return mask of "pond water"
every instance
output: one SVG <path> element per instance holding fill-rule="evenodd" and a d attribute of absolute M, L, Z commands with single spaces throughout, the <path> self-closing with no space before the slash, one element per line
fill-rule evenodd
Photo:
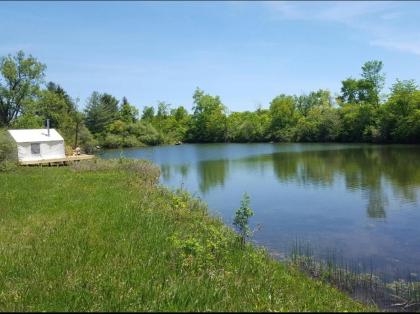
<path fill-rule="evenodd" d="M 310 245 L 316 254 L 322 257 L 333 252 L 342 259 L 370 267 L 387 277 L 403 277 L 409 271 L 420 280 L 420 146 L 409 145 L 327 144 L 186 144 L 177 146 L 165 146 L 105 151 L 100 154 L 103 158 L 125 157 L 151 160 L 161 167 L 161 183 L 174 188 L 183 188 L 207 202 L 212 213 L 221 216 L 226 224 L 231 225 L 235 211 L 239 206 L 244 191 L 249 194 L 255 215 L 250 220 L 253 227 L 260 225 L 260 230 L 254 234 L 254 241 L 266 247 L 276 255 L 288 254 L 296 240 Z"/>

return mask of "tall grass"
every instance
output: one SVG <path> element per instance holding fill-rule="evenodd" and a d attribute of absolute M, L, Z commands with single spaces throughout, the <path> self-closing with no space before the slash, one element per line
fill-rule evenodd
<path fill-rule="evenodd" d="M 208 215 L 206 205 L 182 191 L 172 192 L 156 183 L 158 172 L 156 167 L 146 161 L 132 162 L 122 160 L 107 162 L 80 162 L 70 167 L 48 168 L 24 168 L 0 174 L 0 311 L 277 311 L 363 311 L 375 309 L 354 301 L 328 284 L 313 279 L 272 259 L 265 251 L 249 245 L 241 246 L 234 231 L 224 225 L 221 220 Z"/>
<path fill-rule="evenodd" d="M 358 262 L 353 262 L 346 260 L 336 252 L 332 250 L 326 254 L 324 258 L 316 257 L 313 249 L 308 243 L 304 243 L 296 240 L 292 247 L 289 262 L 290 265 L 302 271 L 312 277 L 331 284 L 343 291 L 349 293 L 352 297 L 365 303 L 380 307 L 385 310 L 410 311 L 420 310 L 420 283 L 411 276 L 409 271 L 406 279 L 401 279 L 388 282 L 382 278 L 375 270 L 373 263 L 369 265 L 362 265 Z"/>

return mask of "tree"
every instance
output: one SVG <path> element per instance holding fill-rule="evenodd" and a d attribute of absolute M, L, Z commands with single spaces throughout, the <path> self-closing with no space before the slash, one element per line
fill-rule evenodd
<path fill-rule="evenodd" d="M 340 109 L 340 116 L 342 124 L 341 140 L 347 142 L 356 142 L 373 141 L 377 141 L 377 110 L 368 103 L 363 103 L 356 105 L 350 103 L 348 104 L 344 104 Z"/>
<path fill-rule="evenodd" d="M 301 116 L 297 123 L 295 137 L 296 141 L 313 142 L 328 142 L 337 140 L 341 130 L 341 120 L 339 115 L 337 109 L 331 107 L 321 106 L 313 106 L 308 112 L 306 116 Z"/>
<path fill-rule="evenodd" d="M 72 124 L 73 116 L 76 111 L 76 106 L 74 102 L 60 86 L 52 82 L 49 82 L 46 89 L 39 91 L 37 99 L 33 102 L 33 106 L 27 110 L 36 115 L 41 117 L 43 121 L 49 118 L 51 127 L 58 128 L 62 128 L 71 124 Z"/>
<path fill-rule="evenodd" d="M 185 141 L 188 130 L 190 123 L 191 117 L 188 113 L 188 112 L 183 106 L 179 106 L 179 107 L 171 110 L 170 118 L 171 130 L 170 135 L 173 139 L 176 142 L 181 141 Z"/>
<path fill-rule="evenodd" d="M 153 119 L 155 115 L 154 108 L 151 106 L 145 106 L 143 110 L 142 119 L 143 120 L 149 121 Z"/>
<path fill-rule="evenodd" d="M 129 103 L 126 97 L 123 97 L 122 103 L 120 107 L 120 116 L 122 121 L 129 123 L 133 123 L 137 121 L 138 119 L 139 112 L 137 108 Z"/>
<path fill-rule="evenodd" d="M 295 98 L 296 108 L 301 115 L 306 116 L 311 108 L 318 106 L 331 107 L 332 104 L 330 92 L 327 90 L 323 90 L 321 89 L 315 92 L 312 92 L 308 95 L 300 95 L 299 97 L 295 96 L 293 97 Z"/>
<path fill-rule="evenodd" d="M 158 108 L 157 112 L 156 117 L 162 119 L 167 118 L 169 115 L 170 109 L 170 105 L 164 102 L 159 102 L 158 104 Z"/>
<path fill-rule="evenodd" d="M 86 116 L 86 125 L 89 130 L 94 134 L 103 133 L 108 125 L 110 125 L 113 121 L 117 120 L 119 116 L 118 103 L 117 99 L 111 95 L 105 93 L 101 94 L 95 91 L 90 97 L 87 102 L 87 105 L 85 110 Z"/>
<path fill-rule="evenodd" d="M 191 127 L 191 140 L 201 142 L 223 142 L 226 140 L 227 130 L 226 108 L 222 103 L 219 96 L 213 96 L 206 94 L 201 90 L 197 88 L 193 96 L 194 102 L 194 106 L 193 108 L 194 112 L 192 116 Z"/>
<path fill-rule="evenodd" d="M 118 119 L 119 117 L 119 109 L 118 105 L 119 101 L 113 96 L 109 94 L 105 93 L 103 93 L 100 98 L 100 101 L 103 107 L 103 108 L 109 116 L 112 121 Z"/>
<path fill-rule="evenodd" d="M 83 113 L 76 111 L 73 116 L 74 123 L 75 127 L 75 136 L 74 147 L 77 147 L 78 145 L 79 139 L 79 135 L 81 127 L 85 119 L 85 117 Z"/>
<path fill-rule="evenodd" d="M 182 106 L 179 107 L 175 109 L 172 109 L 171 115 L 173 115 L 175 117 L 176 121 L 182 121 L 188 118 L 188 111 Z"/>
<path fill-rule="evenodd" d="M 368 82 L 369 82 L 371 87 L 370 94 L 370 101 L 377 106 L 379 106 L 380 97 L 380 93 L 384 85 L 385 81 L 385 74 L 382 73 L 383 65 L 382 61 L 374 60 L 373 61 L 369 61 L 365 63 L 362 67 L 362 72 L 361 76 Z"/>
<path fill-rule="evenodd" d="M 18 116 L 24 112 L 29 102 L 31 102 L 38 92 L 39 86 L 42 82 L 46 66 L 30 55 L 26 58 L 23 51 L 19 51 L 15 56 L 8 55 L 7 57 L 1 59 L 0 64 L 0 70 L 2 78 L 0 80 L 0 126 L 9 126 Z"/>
<path fill-rule="evenodd" d="M 296 123 L 297 117 L 296 113 L 295 100 L 293 96 L 289 96 L 282 94 L 273 99 L 270 104 L 270 111 L 272 119 L 271 124 L 271 129 L 272 135 L 275 140 L 284 141 L 289 141 L 292 136 L 292 127 L 294 127 Z"/>
<path fill-rule="evenodd" d="M 338 98 L 339 104 L 341 105 L 340 114 L 343 124 L 343 132 L 340 138 L 345 141 L 379 141 L 384 140 L 379 127 L 380 119 L 379 115 L 380 93 L 384 84 L 385 76 L 382 72 L 383 65 L 381 61 L 373 60 L 365 63 L 362 67 L 362 78 L 358 79 L 348 78 L 342 82 L 341 94 Z"/>
<path fill-rule="evenodd" d="M 77 110 L 75 102 L 73 100 L 67 93 L 60 85 L 50 81 L 47 85 L 47 90 L 54 93 L 64 100 L 66 104 L 66 111 L 69 113 L 73 112 Z"/>
<path fill-rule="evenodd" d="M 376 101 L 373 96 L 372 92 L 374 87 L 372 82 L 362 79 L 359 80 L 351 78 L 342 81 L 341 94 L 338 98 L 340 104 L 359 104 L 365 102 L 369 102 Z"/>
<path fill-rule="evenodd" d="M 384 64 L 380 61 L 375 60 L 364 63 L 362 67 L 362 79 L 357 79 L 349 78 L 343 81 L 342 82 L 341 95 L 339 99 L 342 104 L 348 103 L 357 104 L 365 102 L 378 107 L 380 102 L 380 93 L 384 85 L 385 79 L 385 75 L 381 72 Z"/>
<path fill-rule="evenodd" d="M 393 85 L 391 89 L 391 94 L 387 102 L 382 108 L 381 123 L 381 131 L 384 137 L 395 142 L 420 142 L 420 91 L 414 80 L 402 81 L 398 80 Z"/>
<path fill-rule="evenodd" d="M 228 117 L 228 140 L 232 142 L 252 142 L 265 141 L 267 140 L 266 136 L 269 123 L 269 115 L 267 110 L 264 111 L 261 109 L 254 112 L 244 111 L 246 112 L 235 112 L 231 113 Z"/>

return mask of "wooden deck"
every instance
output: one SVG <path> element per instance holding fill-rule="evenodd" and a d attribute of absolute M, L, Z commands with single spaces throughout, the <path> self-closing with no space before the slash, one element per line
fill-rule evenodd
<path fill-rule="evenodd" d="M 93 159 L 97 156 L 93 155 L 87 155 L 81 154 L 83 155 L 73 156 L 66 156 L 65 158 L 53 159 L 38 160 L 32 161 L 19 161 L 20 165 L 60 165 L 60 164 L 64 165 L 68 163 L 68 162 L 72 162 L 76 161 Z"/>

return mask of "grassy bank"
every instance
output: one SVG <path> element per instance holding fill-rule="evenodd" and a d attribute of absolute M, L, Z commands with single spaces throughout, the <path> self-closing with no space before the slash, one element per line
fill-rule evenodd
<path fill-rule="evenodd" d="M 21 168 L 14 172 L 0 173 L 0 311 L 206 311 L 362 311 L 371 310 L 324 283 L 309 278 L 296 270 L 273 260 L 263 251 L 249 245 L 242 249 L 236 235 L 219 220 L 208 216 L 205 205 L 181 192 L 174 193 L 157 185 L 158 169 L 146 162 L 83 162 L 76 167 L 44 168 Z"/>

